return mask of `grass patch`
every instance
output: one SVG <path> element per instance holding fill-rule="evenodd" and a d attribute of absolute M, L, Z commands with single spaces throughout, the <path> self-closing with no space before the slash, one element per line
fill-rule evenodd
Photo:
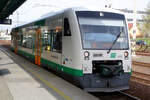
<path fill-rule="evenodd" d="M 148 46 L 149 44 L 150 46 L 150 38 L 137 38 L 136 41 L 142 40 L 146 42 Z"/>

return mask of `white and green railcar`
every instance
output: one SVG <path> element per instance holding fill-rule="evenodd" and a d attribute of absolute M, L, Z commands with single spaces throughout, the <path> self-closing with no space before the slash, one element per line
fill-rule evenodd
<path fill-rule="evenodd" d="M 24 25 L 13 28 L 12 33 L 12 49 L 16 51 L 16 53 L 20 54 L 24 56 L 33 61 L 35 61 L 37 57 L 37 52 L 39 57 L 40 65 L 45 65 L 50 68 L 58 72 L 64 78 L 71 81 L 82 88 L 87 91 L 98 91 L 109 92 L 128 89 L 129 87 L 129 83 L 131 72 L 131 56 L 128 31 L 126 19 L 124 14 L 114 10 L 107 9 L 98 11 L 80 8 L 72 8 L 56 13 L 54 13 L 38 20 Z M 38 31 L 41 33 L 37 35 Z M 40 29 L 40 31 L 36 30 Z"/>

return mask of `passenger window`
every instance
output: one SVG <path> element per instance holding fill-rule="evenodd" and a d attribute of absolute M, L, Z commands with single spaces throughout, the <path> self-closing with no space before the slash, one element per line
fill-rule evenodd
<path fill-rule="evenodd" d="M 42 39 L 43 43 L 43 46 L 46 51 L 50 51 L 51 49 L 51 35 L 49 31 L 46 32 L 48 33 L 44 33 L 43 40 Z"/>
<path fill-rule="evenodd" d="M 21 34 L 22 35 L 18 35 L 18 45 L 21 46 L 22 46 L 23 40 L 23 35 Z"/>
<path fill-rule="evenodd" d="M 27 48 L 32 49 L 32 45 L 33 43 L 32 39 L 32 35 L 26 35 L 25 41 L 22 43 L 24 43 L 24 47 Z"/>
<path fill-rule="evenodd" d="M 61 53 L 62 51 L 62 28 L 58 29 L 57 29 L 53 31 L 53 51 L 56 52 Z"/>
<path fill-rule="evenodd" d="M 68 18 L 64 18 L 64 36 L 71 36 L 71 34 L 69 22 Z"/>
<path fill-rule="evenodd" d="M 57 52 L 61 53 L 62 51 L 62 32 L 58 32 L 55 34 L 57 34 L 55 38 L 54 46 L 57 51 Z"/>

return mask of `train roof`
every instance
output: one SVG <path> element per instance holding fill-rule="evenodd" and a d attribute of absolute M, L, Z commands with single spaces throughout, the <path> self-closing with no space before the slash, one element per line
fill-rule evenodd
<path fill-rule="evenodd" d="M 21 25 L 18 26 L 13 28 L 13 29 L 25 26 L 30 24 L 34 24 L 36 22 L 43 20 L 47 18 L 52 17 L 56 15 L 63 14 L 64 12 L 71 11 L 97 11 L 110 12 L 121 14 L 125 15 L 124 14 L 124 13 L 120 11 L 110 8 L 98 8 L 94 9 L 96 8 L 90 8 L 78 7 L 74 7 L 72 8 L 68 8 L 60 11 L 49 13 L 46 15 L 45 15 L 42 17 L 38 19 L 25 24 Z"/>
<path fill-rule="evenodd" d="M 110 12 L 122 14 L 124 14 L 124 13 L 118 10 L 117 10 L 110 8 L 87 8 L 79 7 L 75 7 L 73 8 L 69 8 L 65 10 L 69 10 L 80 11 L 97 11 Z"/>

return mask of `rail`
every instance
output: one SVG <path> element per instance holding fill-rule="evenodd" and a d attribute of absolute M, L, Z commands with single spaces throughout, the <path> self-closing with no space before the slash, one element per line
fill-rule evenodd
<path fill-rule="evenodd" d="M 135 71 L 132 72 L 131 80 L 141 83 L 145 85 L 150 85 L 150 74 L 146 73 L 139 72 Z M 150 68 L 150 63 L 146 63 L 142 62 L 132 61 L 132 64 L 135 65 L 139 66 L 140 67 L 145 67 Z"/>
<path fill-rule="evenodd" d="M 100 100 L 142 100 L 134 96 L 127 93 L 121 91 L 117 91 L 117 92 L 106 93 L 102 92 L 92 93 L 90 93 L 98 98 L 100 98 Z"/>
<path fill-rule="evenodd" d="M 132 61 L 132 64 L 135 65 L 146 67 L 149 67 L 150 69 L 150 63 L 146 63 L 142 62 Z"/>
<path fill-rule="evenodd" d="M 144 52 L 140 51 L 136 51 L 136 53 L 135 51 L 136 55 L 146 56 L 150 56 L 150 53 L 148 52 L 146 52 L 142 51 Z"/>
<path fill-rule="evenodd" d="M 141 83 L 145 85 L 150 85 L 150 75 L 148 74 L 143 73 L 139 72 L 132 71 L 134 72 L 132 72 L 131 80 Z"/>

